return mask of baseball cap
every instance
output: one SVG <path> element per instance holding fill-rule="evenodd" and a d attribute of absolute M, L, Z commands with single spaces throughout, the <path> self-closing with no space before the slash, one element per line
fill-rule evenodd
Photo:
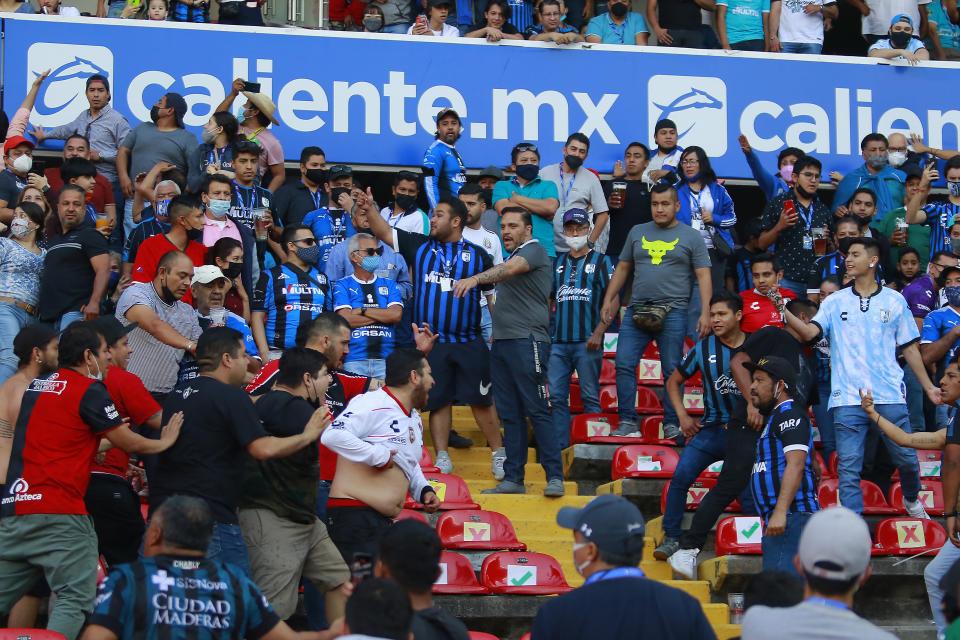
<path fill-rule="evenodd" d="M 908 24 L 912 27 L 914 26 L 911 17 L 906 14 L 897 14 L 892 20 L 890 24 L 890 28 L 899 22 L 904 22 Z"/>
<path fill-rule="evenodd" d="M 597 497 L 581 508 L 571 507 L 563 507 L 558 511 L 556 522 L 562 527 L 579 531 L 585 539 L 596 544 L 602 550 L 616 554 L 632 554 L 642 549 L 645 526 L 642 514 L 634 504 L 622 497 L 611 494 L 606 494 Z"/>
<path fill-rule="evenodd" d="M 182 125 L 184 116 L 186 115 L 188 109 L 186 101 L 180 93 L 170 92 L 165 95 L 166 101 L 166 106 L 174 109 L 174 112 L 177 118 L 178 124 Z"/>
<path fill-rule="evenodd" d="M 7 138 L 4 144 L 4 153 L 5 155 L 12 149 L 23 144 L 27 144 L 31 149 L 35 149 L 35 144 L 30 140 L 22 136 L 13 136 L 8 138 Z"/>
<path fill-rule="evenodd" d="M 433 6 L 448 5 L 448 7 L 451 3 L 451 0 L 428 0 L 428 6 Z"/>
<path fill-rule="evenodd" d="M 749 372 L 762 371 L 767 373 L 775 380 L 782 380 L 790 391 L 796 386 L 794 369 L 785 359 L 775 356 L 764 356 L 755 362 L 747 362 L 743 365 Z"/>
<path fill-rule="evenodd" d="M 590 219 L 588 214 L 584 209 L 574 208 L 566 211 L 563 216 L 563 226 L 569 223 L 582 224 L 590 224 Z"/>
<path fill-rule="evenodd" d="M 227 279 L 218 266 L 214 265 L 205 265 L 195 268 L 193 276 L 191 280 L 191 285 L 198 284 L 208 284 L 220 278 Z"/>
<path fill-rule="evenodd" d="M 103 335 L 107 345 L 113 345 L 123 337 L 138 327 L 138 322 L 133 322 L 125 326 L 115 317 L 111 315 L 98 316 L 98 317 L 90 323 L 93 328 Z"/>
<path fill-rule="evenodd" d="M 327 173 L 327 180 L 330 181 L 342 177 L 352 177 L 353 173 L 352 168 L 346 165 L 338 164 L 330 167 Z"/>
<path fill-rule="evenodd" d="M 802 567 L 807 574 L 821 578 L 840 582 L 848 581 L 863 575 L 869 566 L 871 553 L 871 539 L 867 523 L 857 514 L 844 506 L 833 506 L 815 513 L 808 521 L 801 534 L 798 553 Z"/>
<path fill-rule="evenodd" d="M 677 131 L 677 126 L 673 120 L 665 118 L 658 121 L 655 126 L 654 133 L 655 134 L 660 130 L 666 128 L 672 128 Z"/>
<path fill-rule="evenodd" d="M 492 177 L 499 181 L 504 179 L 504 175 L 502 170 L 495 166 L 491 165 L 482 170 L 477 177 Z"/>
<path fill-rule="evenodd" d="M 436 117 L 438 124 L 440 120 L 449 115 L 452 115 L 456 117 L 459 122 L 461 118 L 456 110 L 451 107 L 446 107 L 439 111 Z M 437 6 L 443 4 L 450 4 L 449 0 L 430 0 L 430 6 Z"/>

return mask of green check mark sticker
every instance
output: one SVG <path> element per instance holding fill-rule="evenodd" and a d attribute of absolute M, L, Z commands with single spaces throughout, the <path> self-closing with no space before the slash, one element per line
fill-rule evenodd
<path fill-rule="evenodd" d="M 605 350 L 610 350 L 617 346 L 618 338 L 618 334 L 606 334 L 604 338 L 603 343 Z M 608 340 L 607 335 L 611 336 Z"/>
<path fill-rule="evenodd" d="M 741 532 L 745 538 L 751 538 L 754 533 L 758 530 L 760 526 L 760 522 L 754 522 L 752 526 L 748 529 L 741 530 Z"/>
<path fill-rule="evenodd" d="M 528 570 L 525 574 L 518 579 L 516 578 L 510 581 L 515 586 L 522 586 L 531 578 L 533 574 Z"/>

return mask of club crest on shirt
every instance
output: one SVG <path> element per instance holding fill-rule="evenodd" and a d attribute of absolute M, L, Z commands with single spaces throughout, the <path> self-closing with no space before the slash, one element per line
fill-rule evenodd
<path fill-rule="evenodd" d="M 461 258 L 464 263 L 465 261 L 465 263 L 470 261 L 472 256 L 470 251 L 463 251 L 461 254 Z"/>
<path fill-rule="evenodd" d="M 879 314 L 880 322 L 885 324 L 889 322 L 891 317 L 891 311 L 886 309 L 881 309 Z"/>
<path fill-rule="evenodd" d="M 585 273 L 594 273 L 595 271 L 596 265 L 594 264 L 586 264 L 584 268 Z"/>
<path fill-rule="evenodd" d="M 378 287 L 378 293 L 381 295 L 388 295 L 388 287 L 384 286 L 380 286 L 382 287 Z"/>

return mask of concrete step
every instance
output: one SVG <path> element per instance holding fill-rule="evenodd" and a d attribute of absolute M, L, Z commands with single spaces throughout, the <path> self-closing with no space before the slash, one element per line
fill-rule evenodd
<path fill-rule="evenodd" d="M 455 467 L 461 463 L 485 463 L 489 466 L 491 460 L 492 452 L 488 447 L 476 445 L 467 449 L 448 449 L 448 453 Z M 536 450 L 530 446 L 527 451 L 528 457 L 528 464 L 536 464 Z M 427 446 L 432 458 L 436 459 L 436 450 L 429 443 Z"/>
<path fill-rule="evenodd" d="M 492 476 L 488 476 L 488 480 L 464 478 L 467 484 L 473 498 L 475 502 L 483 490 L 495 487 L 499 483 L 492 478 Z M 524 483 L 528 495 L 544 498 L 543 493 L 547 483 L 545 479 L 533 480 L 527 478 Z M 578 496 L 578 488 L 577 483 L 568 481 L 563 483 L 567 496 Z M 555 498 L 546 498 L 549 500 L 555 500 Z M 559 509 L 559 505 L 555 508 Z"/>
<path fill-rule="evenodd" d="M 491 461 L 489 457 L 483 462 L 467 462 L 463 463 L 454 461 L 452 456 L 453 466 L 453 474 L 462 478 L 469 483 L 471 480 L 492 480 Z M 538 464 L 532 463 L 528 463 L 524 468 L 525 479 L 527 483 L 536 482 L 542 482 L 545 487 L 546 481 L 545 474 L 542 467 Z M 575 492 L 576 483 L 571 483 L 574 487 Z"/>

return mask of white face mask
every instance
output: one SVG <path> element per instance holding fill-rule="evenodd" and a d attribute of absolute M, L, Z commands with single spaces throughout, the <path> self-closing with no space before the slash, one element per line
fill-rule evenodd
<path fill-rule="evenodd" d="M 907 157 L 907 153 L 898 151 L 894 152 L 888 152 L 888 162 L 891 166 L 895 167 L 899 167 L 905 163 Z"/>
<path fill-rule="evenodd" d="M 592 563 L 592 560 L 585 561 L 584 563 L 577 565 L 574 557 L 574 563 L 578 574 L 582 575 L 583 571 L 586 567 Z M 579 549 L 586 547 L 590 543 L 574 543 L 573 548 L 574 555 Z"/>
<path fill-rule="evenodd" d="M 12 164 L 14 170 L 20 173 L 27 173 L 32 167 L 32 157 L 26 154 L 23 154 L 15 159 Z"/>
<path fill-rule="evenodd" d="M 88 373 L 88 377 L 95 380 L 102 381 L 103 379 L 103 374 L 98 361 L 95 359 L 97 366 L 97 371 L 96 375 L 91 374 L 88 364 L 87 367 Z"/>
<path fill-rule="evenodd" d="M 10 224 L 10 233 L 16 238 L 22 238 L 29 234 L 31 230 L 29 221 L 22 218 L 15 218 Z"/>
<path fill-rule="evenodd" d="M 588 236 L 564 236 L 565 241 L 572 251 L 576 251 L 580 250 L 587 245 Z"/>

